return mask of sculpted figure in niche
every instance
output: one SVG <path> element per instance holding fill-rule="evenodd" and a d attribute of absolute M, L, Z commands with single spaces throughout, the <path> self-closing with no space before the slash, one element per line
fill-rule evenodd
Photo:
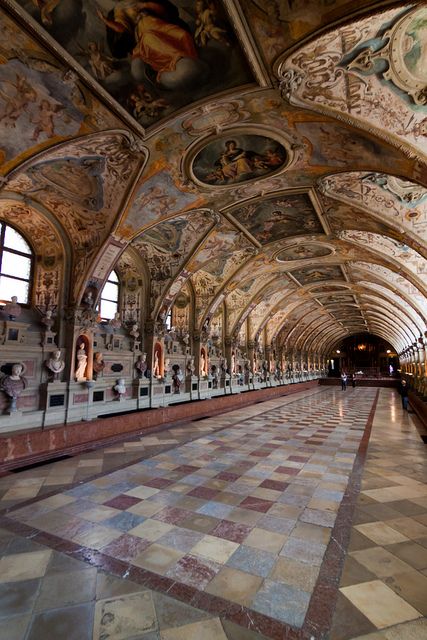
<path fill-rule="evenodd" d="M 76 368 L 75 375 L 76 381 L 82 381 L 87 380 L 85 376 L 87 365 L 87 355 L 85 349 L 85 343 L 81 342 L 78 349 L 76 357 Z"/>
<path fill-rule="evenodd" d="M 4 377 L 1 382 L 1 386 L 10 399 L 10 404 L 9 411 L 13 412 L 17 411 L 17 399 L 22 392 L 28 385 L 26 378 L 22 375 L 24 368 L 21 363 L 15 363 L 12 367 L 12 371 L 10 375 Z"/>
<path fill-rule="evenodd" d="M 49 376 L 51 381 L 59 379 L 60 373 L 64 370 L 65 366 L 65 362 L 62 358 L 61 351 L 62 350 L 58 349 L 53 351 L 49 359 L 45 361 L 45 365 L 49 371 Z"/>
<path fill-rule="evenodd" d="M 100 352 L 96 352 L 94 356 L 93 365 L 93 380 L 97 380 L 98 376 L 102 373 L 105 367 L 105 363 L 103 359 L 103 354 Z"/>
<path fill-rule="evenodd" d="M 141 354 L 135 364 L 135 367 L 137 371 L 138 378 L 141 378 L 145 376 L 147 371 L 147 365 L 146 360 L 147 354 L 143 352 L 142 356 Z"/>
<path fill-rule="evenodd" d="M 153 376 L 157 378 L 161 377 L 160 376 L 160 369 L 159 356 L 159 352 L 157 351 L 156 350 L 154 354 L 153 369 Z"/>
<path fill-rule="evenodd" d="M 11 301 L 6 304 L 3 310 L 4 314 L 10 319 L 8 320 L 14 320 L 20 316 L 22 312 L 21 306 L 18 302 L 17 296 L 12 296 Z"/>
<path fill-rule="evenodd" d="M 211 368 L 212 383 L 212 387 L 213 389 L 217 389 L 218 387 L 218 370 L 216 365 L 212 365 Z"/>
<path fill-rule="evenodd" d="M 203 376 L 207 375 L 206 366 L 206 358 L 204 353 L 202 350 L 200 357 L 200 375 Z"/>

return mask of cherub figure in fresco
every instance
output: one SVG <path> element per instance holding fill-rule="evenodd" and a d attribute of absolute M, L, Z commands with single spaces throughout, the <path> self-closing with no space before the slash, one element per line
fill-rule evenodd
<path fill-rule="evenodd" d="M 195 40 L 198 45 L 203 47 L 207 45 L 208 41 L 211 39 L 222 42 L 228 46 L 230 46 L 226 30 L 218 26 L 218 19 L 217 10 L 214 2 L 212 1 L 197 0 L 195 4 L 196 16 L 196 30 L 194 36 Z"/>
<path fill-rule="evenodd" d="M 43 24 L 47 26 L 51 26 L 53 24 L 52 15 L 51 15 L 56 7 L 60 4 L 61 0 L 33 0 L 33 4 L 40 10 L 40 17 Z"/>
<path fill-rule="evenodd" d="M 19 74 L 16 74 L 16 81 L 12 82 L 8 80 L 3 80 L 1 84 L 7 84 L 12 86 L 16 91 L 15 95 L 11 96 L 0 90 L 0 96 L 6 103 L 4 110 L 0 117 L 0 122 L 6 120 L 5 125 L 14 127 L 17 120 L 27 108 L 30 102 L 35 102 L 37 98 L 37 93 L 31 86 L 24 77 Z"/>
<path fill-rule="evenodd" d="M 140 194 L 136 199 L 133 206 L 141 209 L 145 207 L 149 208 L 150 212 L 156 217 L 160 216 L 169 208 L 171 208 L 176 205 L 176 198 L 165 193 L 160 185 L 151 185 L 147 191 Z"/>
<path fill-rule="evenodd" d="M 102 81 L 114 71 L 113 63 L 114 59 L 104 54 L 102 44 L 95 41 L 90 41 L 87 46 L 87 51 L 82 48 L 82 54 L 87 57 L 91 70 L 95 78 Z"/>
<path fill-rule="evenodd" d="M 63 106 L 59 105 L 52 105 L 47 99 L 42 99 L 39 108 L 39 112 L 31 120 L 32 124 L 36 124 L 31 140 L 37 141 L 41 133 L 45 133 L 47 138 L 53 137 L 54 133 L 54 118 L 59 111 L 63 109 Z"/>
<path fill-rule="evenodd" d="M 143 84 L 139 84 L 134 91 L 130 94 L 129 99 L 133 113 L 133 114 L 137 119 L 144 115 L 151 117 L 159 117 L 161 114 L 168 105 L 167 101 L 162 98 L 154 98 L 150 92 L 146 90 Z"/>

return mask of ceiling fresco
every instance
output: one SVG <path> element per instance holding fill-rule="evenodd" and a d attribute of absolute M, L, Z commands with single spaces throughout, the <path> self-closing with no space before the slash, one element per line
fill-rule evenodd
<path fill-rule="evenodd" d="M 123 319 L 135 318 L 151 327 L 171 309 L 175 315 L 180 294 L 188 301 L 185 325 L 201 332 L 215 322 L 224 340 L 285 344 L 287 349 L 327 350 L 344 337 L 361 329 L 390 337 L 395 347 L 406 346 L 427 331 L 427 119 L 425 35 L 427 20 L 426 3 L 332 0 L 160 0 L 154 3 L 136 0 L 3 0 L 0 18 L 0 216 L 31 239 L 38 259 L 34 304 L 39 310 L 78 305 L 89 285 L 99 292 L 112 269 L 116 267 L 123 289 Z"/>
<path fill-rule="evenodd" d="M 258 203 L 251 204 L 231 212 L 232 218 L 244 226 L 255 239 L 262 244 L 266 244 L 272 241 L 307 233 L 322 233 L 323 229 L 318 219 L 317 215 L 309 198 L 306 194 L 299 194 L 265 199 Z"/>
<path fill-rule="evenodd" d="M 353 119 L 367 123 L 379 130 L 386 128 L 389 135 L 402 139 L 415 152 L 425 156 L 425 120 L 427 112 L 425 89 L 427 79 L 424 56 L 424 33 L 427 16 L 426 6 L 416 4 L 390 9 L 343 26 L 316 39 L 283 59 L 279 65 L 289 99 L 295 104 L 309 104 L 313 107 L 347 115 Z"/>
<path fill-rule="evenodd" d="M 151 125 L 189 103 L 233 87 L 253 82 L 253 76 L 221 2 L 215 0 L 207 6 L 202 2 L 177 0 L 156 2 L 142 2 L 138 0 L 123 0 L 116 2 L 109 0 L 59 0 L 52 2 L 35 2 L 31 0 L 20 0 L 19 4 L 79 63 L 92 78 L 144 127 Z"/>

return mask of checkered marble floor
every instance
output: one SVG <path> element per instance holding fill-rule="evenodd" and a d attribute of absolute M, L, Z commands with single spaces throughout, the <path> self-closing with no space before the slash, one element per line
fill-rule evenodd
<path fill-rule="evenodd" d="M 27 469 L 20 469 L 15 472 L 9 472 L 0 477 L 0 510 L 28 500 L 70 487 L 77 483 L 109 472 L 176 446 L 240 421 L 244 418 L 263 413 L 269 408 L 293 402 L 301 397 L 319 394 L 319 388 L 308 392 L 299 392 L 294 395 L 264 402 L 245 408 L 225 413 L 215 417 L 181 424 L 172 428 L 158 427 L 141 436 L 124 439 L 115 444 L 97 448 L 89 452 L 55 461 L 34 465 Z"/>
<path fill-rule="evenodd" d="M 47 532 L 46 540 L 59 541 L 68 554 L 80 550 L 89 562 L 110 566 L 142 584 L 186 602 L 198 610 L 221 611 L 225 618 L 236 620 L 240 611 L 271 625 L 273 632 L 267 637 L 287 637 L 303 625 L 343 497 L 376 393 L 375 389 L 358 389 L 344 395 L 333 388 L 287 403 L 277 401 L 269 411 L 255 415 L 240 413 L 240 419 L 229 415 L 221 416 L 232 425 L 201 436 L 141 461 L 9 512 L 8 517 L 27 526 L 31 532 Z"/>

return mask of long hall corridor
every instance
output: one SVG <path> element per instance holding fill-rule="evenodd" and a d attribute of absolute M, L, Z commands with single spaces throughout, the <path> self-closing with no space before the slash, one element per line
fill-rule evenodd
<path fill-rule="evenodd" d="M 313 390 L 155 432 L 112 446 L 0 477 L 0 540 L 0 640 L 248 640 L 301 638 L 416 640 L 427 637 L 427 466 L 425 446 L 419 434 L 414 414 L 403 413 L 398 395 L 389 389 L 318 387 Z"/>

